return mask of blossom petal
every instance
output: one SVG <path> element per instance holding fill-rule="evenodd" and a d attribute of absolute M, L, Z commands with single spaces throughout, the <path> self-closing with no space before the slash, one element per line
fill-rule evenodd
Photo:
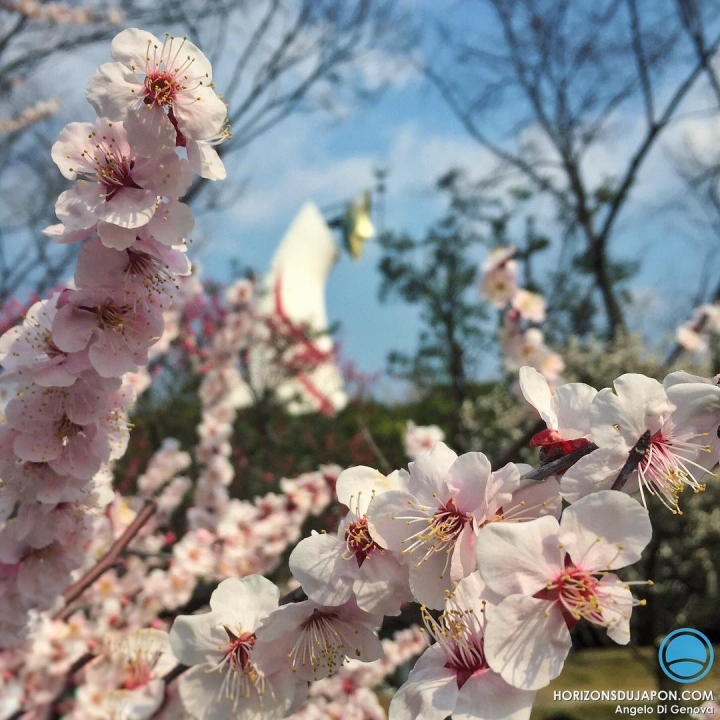
<path fill-rule="evenodd" d="M 120 63 L 115 62 L 102 64 L 92 75 L 86 89 L 86 97 L 96 111 L 97 115 L 112 121 L 124 121 L 130 108 L 142 104 L 139 91 L 143 88 L 142 84 L 131 70 Z"/>
<path fill-rule="evenodd" d="M 608 574 L 603 577 L 597 590 L 603 618 L 607 626 L 607 635 L 618 644 L 625 645 L 631 640 L 630 625 L 630 620 L 633 604 L 633 599 L 630 588 L 614 574 Z"/>
<path fill-rule="evenodd" d="M 572 645 L 571 636 L 558 605 L 545 600 L 519 595 L 512 595 L 501 602 L 489 618 L 484 637 L 486 657 L 490 667 L 501 675 L 506 682 L 519 689 L 534 690 L 542 688 L 559 675 Z"/>
<path fill-rule="evenodd" d="M 450 498 L 445 482 L 448 472 L 458 458 L 457 454 L 442 442 L 438 442 L 430 452 L 421 453 L 413 462 L 409 464 L 409 469 L 411 478 L 410 487 L 420 500 L 427 503 L 431 501 L 436 494 L 442 503 Z"/>
<path fill-rule="evenodd" d="M 553 397 L 546 379 L 543 375 L 533 368 L 529 366 L 522 366 L 519 371 L 519 382 L 521 391 L 524 397 L 538 412 L 548 428 L 557 430 L 559 426 L 557 417 L 552 401 Z"/>
<path fill-rule="evenodd" d="M 217 151 L 209 143 L 192 141 L 187 141 L 187 157 L 194 171 L 201 177 L 212 180 L 222 180 L 226 178 L 226 170 L 221 158 Z"/>
<path fill-rule="evenodd" d="M 152 192 L 139 188 L 123 187 L 116 192 L 112 199 L 98 207 L 98 219 L 125 228 L 137 228 L 146 225 L 154 214 L 157 201 L 157 196 Z"/>
<path fill-rule="evenodd" d="M 453 720 L 529 720 L 536 692 L 512 687 L 498 674 L 491 670 L 484 670 L 474 674 L 468 679 L 460 690 L 457 704 L 453 713 Z"/>
<path fill-rule="evenodd" d="M 224 649 L 228 644 L 228 637 L 216 613 L 210 612 L 197 615 L 187 616 L 179 616 L 175 619 L 169 635 L 169 641 L 173 653 L 181 663 L 188 665 L 201 665 L 206 662 L 219 661 L 224 655 Z"/>
<path fill-rule="evenodd" d="M 584 497 L 599 491 L 610 489 L 628 457 L 627 452 L 623 450 L 608 449 L 601 447 L 576 462 L 563 476 L 560 481 L 560 486 L 562 497 L 569 502 L 573 503 Z M 623 488 L 626 493 L 638 488 L 636 482 L 634 486 L 629 483 Z"/>
<path fill-rule="evenodd" d="M 133 245 L 137 237 L 137 228 L 127 228 L 105 222 L 99 222 L 97 230 L 102 243 L 106 248 L 119 251 L 127 249 Z"/>
<path fill-rule="evenodd" d="M 176 132 L 163 107 L 155 104 L 149 105 L 141 104 L 132 108 L 128 111 L 125 126 L 130 144 L 137 155 L 147 158 L 155 158 L 174 151 L 176 143 Z"/>
<path fill-rule="evenodd" d="M 607 570 L 619 568 L 637 562 L 652 536 L 652 527 L 647 510 L 634 499 L 621 492 L 608 490 L 595 493 L 579 500 L 564 511 L 560 525 L 559 540 L 565 547 L 575 565 L 587 570 Z"/>
<path fill-rule="evenodd" d="M 456 674 L 453 670 L 444 667 L 445 658 L 442 652 L 438 653 L 434 648 L 429 648 L 421 657 L 405 683 L 401 686 L 392 699 L 388 715 L 394 720 L 415 720 L 419 718 L 426 720 L 443 720 L 454 711 L 458 696 Z"/>
<path fill-rule="evenodd" d="M 254 631 L 265 618 L 278 607 L 280 592 L 276 585 L 266 578 L 259 575 L 251 575 L 240 579 L 236 578 L 229 578 L 221 582 L 212 594 L 209 603 L 212 610 L 228 620 L 233 620 L 235 624 L 241 623 L 245 632 Z"/>
<path fill-rule="evenodd" d="M 489 461 L 483 453 L 477 452 L 471 452 L 459 456 L 449 469 L 447 477 L 445 481 L 457 506 L 462 512 L 475 513 L 478 518 L 485 517 L 488 503 L 488 494 L 491 490 L 491 466 Z"/>
<path fill-rule="evenodd" d="M 561 432 L 562 439 L 574 439 L 589 436 L 591 432 L 590 417 L 589 411 L 593 401 L 598 392 L 595 388 L 583 383 L 570 383 L 557 388 L 553 401 L 557 417 L 558 428 Z"/>
<path fill-rule="evenodd" d="M 227 116 L 227 106 L 217 95 L 211 87 L 207 86 L 197 88 L 191 91 L 191 97 L 183 102 L 175 102 L 174 107 L 174 112 L 177 119 L 179 128 L 183 135 L 192 140 L 198 140 L 211 139 L 221 131 Z"/>
<path fill-rule="evenodd" d="M 484 581 L 491 590 L 505 596 L 517 593 L 532 595 L 546 587 L 547 582 L 553 579 L 562 568 L 562 554 L 558 537 L 559 524 L 554 517 L 546 516 L 528 522 L 516 523 L 498 522 L 487 525 L 480 531 L 476 546 L 478 569 Z"/>
<path fill-rule="evenodd" d="M 173 200 L 159 205 L 153 217 L 148 224 L 146 229 L 157 241 L 166 246 L 171 247 L 176 245 L 191 232 L 194 226 L 194 217 L 188 206 L 183 203 Z"/>
<path fill-rule="evenodd" d="M 148 50 L 154 46 L 159 48 L 162 44 L 159 39 L 150 32 L 136 28 L 127 28 L 116 35 L 111 42 L 110 53 L 114 60 L 123 64 L 129 68 L 135 65 L 141 73 L 145 70 L 148 59 Z"/>
<path fill-rule="evenodd" d="M 315 534 L 300 541 L 291 554 L 289 560 L 289 567 L 294 577 L 301 583 L 306 594 L 317 603 L 330 606 L 340 605 L 348 601 L 352 595 L 352 582 L 349 578 L 353 563 L 357 570 L 357 564 L 354 557 L 344 558 L 345 545 L 337 536 L 325 534 Z"/>

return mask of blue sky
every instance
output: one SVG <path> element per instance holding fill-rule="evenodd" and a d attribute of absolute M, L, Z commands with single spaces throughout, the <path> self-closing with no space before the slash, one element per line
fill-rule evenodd
<path fill-rule="evenodd" d="M 266 267 L 279 238 L 304 200 L 313 200 L 322 208 L 372 185 L 372 167 L 383 166 L 389 168 L 386 220 L 387 229 L 406 230 L 420 236 L 443 211 L 443 205 L 432 189 L 435 179 L 452 167 L 464 167 L 471 176 L 485 170 L 490 158 L 466 133 L 438 96 L 418 75 L 409 75 L 385 93 L 378 102 L 352 107 L 343 122 L 331 122 L 319 117 L 295 117 L 258 140 L 243 157 L 228 166 L 229 173 L 248 174 L 249 186 L 233 211 L 211 220 L 202 217 L 200 225 L 208 230 L 209 242 L 199 255 L 206 273 L 225 279 L 228 253 L 259 269 Z M 684 213 L 668 209 L 669 203 L 686 205 L 685 194 L 670 165 L 668 152 L 690 134 L 704 142 L 715 142 L 714 126 L 690 114 L 668 132 L 668 141 L 658 145 L 642 173 L 631 203 L 622 214 L 613 246 L 619 257 L 643 257 L 643 269 L 633 286 L 637 301 L 629 321 L 655 343 L 684 318 L 705 250 L 717 241 L 704 227 L 693 227 Z M 389 349 L 413 349 L 419 330 L 416 312 L 398 301 L 382 304 L 376 299 L 380 278 L 376 268 L 380 253 L 372 242 L 358 263 L 343 256 L 330 277 L 328 289 L 328 314 L 341 325 L 339 336 L 344 354 L 368 372 L 383 369 Z M 623 162 L 642 129 L 640 111 L 630 108 L 617 116 L 614 131 L 591 159 L 591 171 L 599 178 Z M 501 131 L 516 119 L 511 114 L 489 134 L 505 142 Z M 688 108 L 703 106 L 699 96 L 688 103 Z M 485 364 L 484 373 L 492 372 L 496 366 L 493 362 Z M 546 266 L 553 262 L 553 253 L 547 253 Z"/>
<path fill-rule="evenodd" d="M 412 70 L 404 69 L 391 75 L 390 87 L 377 101 L 347 104 L 340 118 L 309 114 L 295 115 L 255 141 L 247 150 L 233 155 L 227 166 L 230 178 L 246 188 L 233 207 L 219 214 L 199 216 L 194 236 L 202 247 L 190 253 L 201 262 L 205 277 L 229 282 L 230 257 L 263 273 L 284 231 L 302 204 L 311 199 L 322 208 L 347 199 L 373 185 L 373 167 L 382 166 L 389 170 L 386 206 L 386 228 L 421 235 L 444 210 L 440 199 L 432 190 L 435 179 L 452 167 L 464 167 L 472 177 L 488 170 L 489 155 L 469 137 L 435 92 Z M 633 286 L 637 301 L 629 319 L 654 342 L 684 318 L 703 258 L 703 252 L 718 242 L 705 227 L 693 225 L 682 209 L 688 204 L 683 189 L 672 170 L 668 154 L 691 136 L 700 148 L 717 145 L 717 123 L 693 112 L 707 105 L 699 89 L 681 109 L 681 120 L 674 123 L 645 165 L 631 204 L 622 215 L 612 246 L 620 257 L 643 257 L 643 269 Z M 381 279 L 376 268 L 380 253 L 372 241 L 358 263 L 344 255 L 331 274 L 327 295 L 329 318 L 339 324 L 343 355 L 368 372 L 383 370 L 387 353 L 393 349 L 412 350 L 419 331 L 417 312 L 397 301 L 381 304 L 376 296 Z M 109 59 L 108 48 L 94 48 L 53 69 L 52 89 L 64 96 L 63 121 L 92 119 L 92 110 L 83 100 L 84 85 L 94 66 Z M 611 132 L 588 160 L 587 174 L 598 179 L 621 166 L 642 130 L 640 108 L 627 107 L 618 112 Z M 517 122 L 516 110 L 510 107 L 494 115 L 486 133 L 502 143 L 514 143 L 504 130 Z M 388 70 L 383 58 L 369 58 L 363 71 L 369 76 Z M 218 84 L 222 90 L 223 59 L 215 67 Z M 547 208 L 539 207 L 539 217 L 549 217 Z M 491 372 L 495 363 L 488 363 L 484 372 Z M 427 2 L 413 6 L 427 9 Z M 555 259 L 548 253 L 547 266 Z"/>

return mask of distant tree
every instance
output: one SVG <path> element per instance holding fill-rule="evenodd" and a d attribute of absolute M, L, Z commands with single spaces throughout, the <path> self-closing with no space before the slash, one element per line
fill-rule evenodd
<path fill-rule="evenodd" d="M 419 308 L 422 327 L 416 352 L 394 351 L 388 357 L 390 374 L 411 381 L 416 388 L 426 391 L 438 386 L 446 386 L 456 422 L 455 433 L 459 431 L 461 406 L 468 396 L 468 386 L 472 379 L 479 353 L 480 342 L 484 336 L 482 322 L 487 316 L 477 296 L 477 265 L 468 252 L 481 241 L 468 219 L 461 189 L 461 176 L 454 170 L 438 180 L 437 187 L 448 199 L 448 208 L 444 216 L 430 228 L 423 239 L 415 239 L 406 234 L 385 233 L 379 238 L 383 253 L 379 264 L 382 280 L 380 295 L 383 300 L 395 296 Z"/>
<path fill-rule="evenodd" d="M 711 67 L 720 39 L 718 4 L 716 0 L 608 0 L 571 2 L 567 0 L 463 0 L 436 22 L 437 50 L 426 54 L 425 73 L 471 136 L 497 161 L 488 165 L 487 177 L 502 172 L 531 193 L 553 202 L 562 251 L 549 279 L 549 296 L 556 309 L 585 310 L 567 322 L 586 319 L 585 333 L 594 330 L 587 309 L 595 304 L 602 309 L 606 334 L 612 338 L 627 327 L 621 289 L 634 268 L 617 260 L 613 246 L 619 219 L 628 204 L 641 169 L 685 99 L 703 77 L 710 78 L 712 102 L 720 97 Z M 635 145 L 608 177 L 599 177 L 593 166 L 621 113 L 639 111 L 643 128 L 636 140 L 626 133 Z M 500 118 L 505 131 L 494 132 Z"/>

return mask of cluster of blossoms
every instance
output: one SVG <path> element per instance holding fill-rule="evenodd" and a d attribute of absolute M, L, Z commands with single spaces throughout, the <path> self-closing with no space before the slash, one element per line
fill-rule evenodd
<path fill-rule="evenodd" d="M 82 242 L 74 286 L 32 305 L 23 324 L 0 337 L 3 380 L 11 389 L 0 428 L 0 645 L 17 645 L 32 610 L 34 631 L 23 647 L 0 655 L 0 710 L 5 717 L 166 718 L 189 715 L 200 720 L 385 716 L 371 689 L 412 656 L 424 651 L 389 705 L 391 719 L 528 720 L 536 692 L 559 675 L 571 648 L 571 631 L 579 621 L 601 626 L 617 644 L 629 642 L 631 610 L 642 603 L 616 572 L 638 560 L 652 536 L 647 496 L 654 496 L 676 513 L 684 486 L 700 491 L 705 474 L 720 460 L 720 376 L 706 379 L 675 371 L 662 382 L 628 373 L 600 391 L 578 382 L 551 389 L 552 376 L 525 365 L 520 370 L 520 389 L 548 426 L 531 443 L 542 448 L 540 469 L 511 463 L 495 470 L 481 451 L 458 455 L 442 442 L 438 428 L 408 425 L 409 468 L 384 475 L 372 467 L 325 468 L 280 482 L 280 490 L 248 501 L 229 497 L 234 474 L 230 443 L 239 373 L 251 345 L 253 285 L 242 280 L 228 291 L 229 309 L 213 328 L 204 359 L 196 478 L 190 478 L 191 455 L 167 439 L 138 478 L 136 496 L 120 496 L 111 487 L 112 462 L 124 452 L 128 434 L 127 412 L 137 389 L 148 383 L 137 371 L 176 336 L 195 291 L 175 279 L 189 273 L 183 238 L 193 224 L 188 210 L 176 197 L 189 185 L 191 168 L 208 178 L 225 173 L 212 145 L 225 132 L 207 61 L 191 43 L 168 37 L 164 43 L 139 30 L 125 30 L 112 44 L 114 59 L 93 76 L 87 94 L 103 117 L 93 124 L 70 124 L 52 151 L 64 175 L 77 183 L 57 201 L 59 224 L 47 232 L 60 242 Z M 513 318 L 540 322 L 537 302 L 514 287 L 514 263 L 506 251 L 485 268 L 497 302 L 512 305 Z M 399 616 L 410 602 L 420 603 L 427 648 L 416 628 L 380 641 L 383 616 Z M 300 538 L 305 522 L 328 507 L 334 494 L 344 510 L 337 529 Z M 287 595 L 270 579 L 291 547 Z"/>
<path fill-rule="evenodd" d="M 625 492 L 638 493 L 647 508 L 647 495 L 656 496 L 674 512 L 680 512 L 678 499 L 685 486 L 696 492 L 703 490 L 702 479 L 720 460 L 720 376 L 710 379 L 694 376 L 681 371 L 670 373 L 663 382 L 638 374 L 625 374 L 615 380 L 613 389 L 608 388 L 598 391 L 583 383 L 570 383 L 560 386 L 553 395 L 544 377 L 528 366 L 520 370 L 520 387 L 527 401 L 535 407 L 548 427 L 534 437 L 530 444 L 542 447 L 546 459 L 553 460 L 592 444 L 593 452 L 579 459 L 562 477 L 560 483 L 563 498 L 572 503 L 598 490 L 616 489 L 620 475 Z"/>
<path fill-rule="evenodd" d="M 94 123 L 71 123 L 62 132 L 51 153 L 63 175 L 75 183 L 57 199 L 56 212 L 61 222 L 45 231 L 57 242 L 83 242 L 73 286 L 31 306 L 22 325 L 11 329 L 0 338 L 0 361 L 4 367 L 3 384 L 13 390 L 4 408 L 0 439 L 0 596 L 5 611 L 0 621 L 0 646 L 18 643 L 26 628 L 30 611 L 49 610 L 85 559 L 93 537 L 94 519 L 112 500 L 107 468 L 124 453 L 128 439 L 127 411 L 134 399 L 132 382 L 126 375 L 147 364 L 149 350 L 163 333 L 163 316 L 176 292 L 175 277 L 190 273 L 184 240 L 194 223 L 189 209 L 176 199 L 190 186 L 193 166 L 207 177 L 220 177 L 222 164 L 209 144 L 223 128 L 227 109 L 211 87 L 209 62 L 190 42 L 169 38 L 163 43 L 147 33 L 132 29 L 121 32 L 111 44 L 117 62 L 102 66 L 88 85 L 88 96 L 100 115 Z M 175 146 L 183 148 L 189 159 L 179 157 Z"/>
<path fill-rule="evenodd" d="M 499 310 L 504 311 L 503 322 L 500 332 L 500 340 L 506 369 L 514 372 L 522 366 L 530 365 L 540 372 L 552 383 L 557 381 L 564 368 L 563 359 L 545 344 L 542 331 L 537 327 L 526 327 L 527 323 L 541 324 L 545 319 L 546 305 L 543 297 L 518 286 L 517 275 L 517 262 L 513 259 L 516 253 L 516 247 L 498 247 L 491 251 L 481 267 L 480 296 Z"/>

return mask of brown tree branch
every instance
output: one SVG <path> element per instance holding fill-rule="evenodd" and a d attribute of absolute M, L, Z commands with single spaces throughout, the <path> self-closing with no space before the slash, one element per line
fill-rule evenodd
<path fill-rule="evenodd" d="M 127 546 L 135 537 L 144 525 L 150 520 L 157 510 L 157 505 L 154 500 L 147 499 L 131 523 L 93 568 L 89 570 L 77 581 L 66 589 L 63 595 L 66 607 L 80 597 L 84 592 L 88 588 L 112 566 Z M 54 619 L 60 617 L 65 611 L 65 607 L 54 615 Z"/>

